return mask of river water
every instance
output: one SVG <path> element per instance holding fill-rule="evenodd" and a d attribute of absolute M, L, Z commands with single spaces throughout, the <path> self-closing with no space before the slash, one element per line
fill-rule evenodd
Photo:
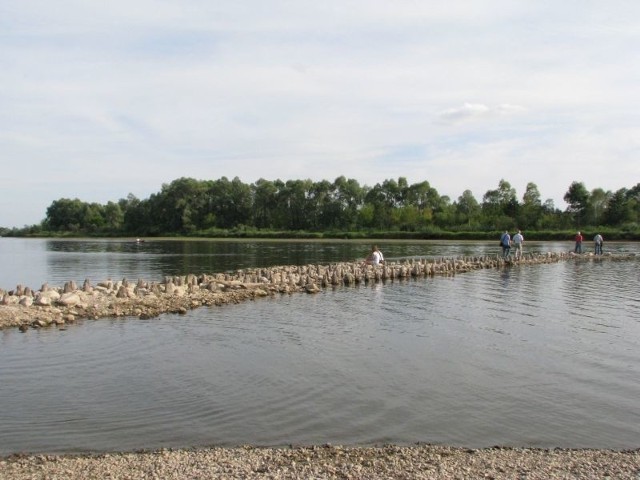
<path fill-rule="evenodd" d="M 640 312 L 638 260 L 574 262 L 478 271 L 458 275 L 329 289 L 315 295 L 295 294 L 219 307 L 197 309 L 183 316 L 165 315 L 155 319 L 107 319 L 21 333 L 16 329 L 0 330 L 0 455 L 21 452 L 68 452 L 130 450 L 146 448 L 250 444 L 268 446 L 332 443 L 354 445 L 421 442 L 476 447 L 496 445 L 547 447 L 636 448 L 640 447 Z M 137 279 L 158 280 L 168 274 L 204 273 L 280 264 L 328 263 L 364 257 L 368 249 L 365 242 L 249 242 L 84 240 L 71 241 L 0 239 L 0 287 L 58 285 L 70 280 Z M 497 242 L 379 242 L 387 258 L 497 254 Z M 529 251 L 571 251 L 571 242 L 527 243 Z M 640 253 L 637 243 L 607 243 L 604 251 Z"/>

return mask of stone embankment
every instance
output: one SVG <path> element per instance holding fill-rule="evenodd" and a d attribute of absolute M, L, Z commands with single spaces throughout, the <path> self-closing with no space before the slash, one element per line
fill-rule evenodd
<path fill-rule="evenodd" d="M 133 316 L 141 318 L 153 318 L 165 313 L 183 314 L 194 308 L 234 303 L 279 294 L 290 294 L 296 292 L 316 293 L 327 287 L 348 286 L 413 278 L 455 274 L 481 269 L 498 269 L 521 265 L 552 263 L 569 260 L 593 260 L 629 258 L 628 256 L 612 255 L 597 256 L 557 252 L 540 254 L 525 254 L 521 260 L 505 260 L 498 256 L 469 257 L 432 259 L 411 259 L 374 266 L 356 262 L 344 262 L 327 265 L 283 266 L 240 270 L 233 273 L 208 274 L 167 277 L 161 282 L 130 281 L 103 281 L 93 285 L 88 278 L 80 287 L 71 280 L 61 287 L 51 287 L 45 284 L 37 291 L 21 285 L 10 291 L 0 290 L 0 328 L 17 327 L 23 330 L 72 323 L 77 320 Z"/>

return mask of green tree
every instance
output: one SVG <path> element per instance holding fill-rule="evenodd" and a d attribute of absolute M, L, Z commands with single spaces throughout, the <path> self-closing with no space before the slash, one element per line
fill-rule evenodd
<path fill-rule="evenodd" d="M 628 195 L 628 191 L 626 188 L 622 188 L 613 193 L 608 203 L 608 207 L 605 213 L 605 224 L 613 226 L 620 226 L 628 222 L 632 222 L 634 216 L 630 206 Z"/>
<path fill-rule="evenodd" d="M 375 224 L 375 210 L 374 206 L 370 203 L 365 203 L 359 211 L 358 214 L 358 223 L 361 227 L 366 228 L 372 228 Z"/>
<path fill-rule="evenodd" d="M 464 191 L 455 204 L 455 209 L 459 224 L 465 224 L 469 227 L 478 226 L 481 212 L 481 208 L 471 191 L 467 189 Z"/>
<path fill-rule="evenodd" d="M 243 183 L 237 176 L 231 182 L 224 176 L 219 179 L 210 183 L 208 186 L 207 193 L 209 201 L 209 212 L 214 214 L 216 226 L 220 228 L 232 228 L 242 225 L 249 225 L 252 215 L 253 203 L 254 199 L 251 186 Z"/>
<path fill-rule="evenodd" d="M 483 197 L 482 210 L 485 222 L 493 227 L 501 230 L 514 227 L 516 217 L 518 210 L 518 204 L 515 189 L 511 187 L 510 183 L 501 178 L 497 189 L 487 191 Z"/>
<path fill-rule="evenodd" d="M 587 205 L 586 218 L 587 224 L 595 226 L 600 225 L 604 219 L 605 211 L 612 194 L 610 191 L 605 192 L 602 188 L 596 188 L 591 191 Z"/>
<path fill-rule="evenodd" d="M 311 228 L 313 223 L 312 219 L 315 213 L 310 211 L 308 207 L 312 204 L 308 201 L 313 183 L 310 179 L 305 180 L 289 180 L 279 187 L 276 202 L 281 228 L 288 230 L 306 230 Z"/>
<path fill-rule="evenodd" d="M 103 231 L 103 229 L 106 223 L 104 216 L 104 207 L 100 204 L 94 202 L 90 204 L 84 203 L 83 214 L 81 219 L 80 230 L 90 233 L 95 233 Z"/>
<path fill-rule="evenodd" d="M 274 220 L 277 216 L 275 212 L 278 189 L 273 181 L 269 181 L 262 178 L 252 185 L 253 197 L 253 224 L 258 228 L 275 228 Z"/>
<path fill-rule="evenodd" d="M 152 235 L 160 233 L 160 231 L 151 207 L 150 199 L 139 200 L 134 194 L 129 194 L 126 199 L 121 199 L 118 203 L 123 212 L 124 216 L 123 222 L 124 232 L 135 235 Z"/>
<path fill-rule="evenodd" d="M 549 230 L 555 230 L 567 228 L 572 228 L 572 223 L 567 221 L 567 216 L 560 210 L 556 208 L 552 199 L 547 199 L 542 206 L 542 214 L 537 228 Z"/>
<path fill-rule="evenodd" d="M 441 228 L 445 228 L 454 224 L 456 216 L 455 208 L 448 196 L 441 196 L 439 200 L 440 204 L 437 210 L 434 214 L 434 222 L 437 226 Z"/>
<path fill-rule="evenodd" d="M 77 198 L 73 199 L 62 198 L 54 201 L 47 209 L 44 222 L 45 228 L 52 231 L 79 232 L 85 223 L 86 204 Z"/>
<path fill-rule="evenodd" d="M 430 185 L 428 181 L 425 181 L 413 184 L 409 187 L 406 197 L 405 203 L 416 208 L 418 213 L 419 227 L 425 227 L 433 223 L 435 215 L 442 212 L 449 202 L 448 198 L 440 196 L 437 190 Z"/>
<path fill-rule="evenodd" d="M 334 185 L 326 179 L 318 182 L 313 182 L 310 188 L 308 199 L 308 206 L 310 215 L 312 216 L 311 221 L 312 228 L 315 230 L 323 230 L 335 228 L 340 220 L 340 206 L 336 199 Z"/>
<path fill-rule="evenodd" d="M 636 225 L 640 224 L 640 182 L 633 187 L 627 191 L 626 195 L 628 203 L 629 208 L 631 212 L 632 220 Z"/>
<path fill-rule="evenodd" d="M 365 197 L 365 205 L 369 205 L 373 210 L 374 214 L 370 224 L 365 226 L 374 228 L 391 229 L 397 227 L 397 217 L 394 219 L 394 210 L 400 205 L 400 201 L 402 197 L 401 191 L 396 181 L 387 179 L 382 184 L 378 183 L 368 191 Z"/>
<path fill-rule="evenodd" d="M 339 214 L 340 218 L 337 225 L 341 228 L 349 230 L 353 228 L 357 225 L 359 211 L 363 204 L 366 192 L 360 185 L 358 181 L 354 179 L 346 179 L 343 175 L 334 180 L 334 188 L 336 200 L 340 206 Z"/>
<path fill-rule="evenodd" d="M 586 218 L 586 215 L 589 198 L 589 193 L 584 184 L 581 182 L 574 181 L 569 187 L 563 198 L 566 203 L 568 204 L 567 211 L 572 217 L 576 225 L 579 227 L 583 225 Z"/>
<path fill-rule="evenodd" d="M 543 209 L 541 201 L 541 197 L 536 184 L 531 182 L 526 185 L 526 190 L 523 196 L 523 200 L 519 210 L 519 214 L 517 218 L 518 226 L 522 229 L 530 229 L 535 228 L 540 224 L 543 213 Z"/>
<path fill-rule="evenodd" d="M 154 220 L 154 230 L 165 233 L 189 233 L 202 228 L 202 219 L 206 215 L 209 204 L 207 195 L 209 182 L 200 181 L 195 179 L 182 177 L 173 181 L 169 184 L 163 184 L 160 192 L 149 197 L 149 204 Z"/>
<path fill-rule="evenodd" d="M 120 204 L 109 201 L 104 208 L 104 212 L 105 228 L 108 232 L 115 233 L 119 232 L 123 229 L 124 223 L 124 213 L 122 209 Z"/>

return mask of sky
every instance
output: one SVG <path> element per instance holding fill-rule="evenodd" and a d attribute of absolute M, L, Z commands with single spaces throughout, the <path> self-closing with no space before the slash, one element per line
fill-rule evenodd
<path fill-rule="evenodd" d="M 41 223 L 51 202 L 63 198 L 106 204 L 133 195 L 143 200 L 180 177 L 208 180 L 237 177 L 248 185 L 261 179 L 332 181 L 341 175 L 368 186 L 404 176 L 410 184 L 425 181 L 454 202 L 467 189 L 479 200 L 504 178 L 521 199 L 529 182 L 536 184 L 543 200 L 552 199 L 557 208 L 565 209 L 564 195 L 573 181 L 583 182 L 588 190 L 631 188 L 640 181 L 640 1 L 624 0 L 437 0 L 215 0 L 0 0 L 0 227 L 20 227 Z"/>

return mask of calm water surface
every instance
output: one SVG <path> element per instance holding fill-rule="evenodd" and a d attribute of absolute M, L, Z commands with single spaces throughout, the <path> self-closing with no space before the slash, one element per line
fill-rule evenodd
<path fill-rule="evenodd" d="M 554 264 L 472 272 L 460 275 L 327 290 L 315 295 L 280 296 L 231 306 L 198 309 L 183 316 L 165 315 L 153 320 L 125 319 L 90 321 L 60 329 L 29 330 L 25 335 L 14 329 L 0 331 L 0 454 L 26 452 L 100 451 L 206 445 L 364 444 L 425 442 L 476 447 L 495 445 L 555 447 L 638 448 L 640 444 L 640 302 L 638 298 L 639 263 L 635 261 Z M 286 263 L 320 263 L 357 258 L 365 254 L 368 244 L 338 243 L 320 244 L 290 243 L 175 242 L 139 244 L 114 241 L 69 242 L 0 239 L 3 287 L 21 283 L 37 287 L 45 281 L 57 285 L 72 279 L 136 278 L 159 279 L 166 274 L 193 273 Z M 427 243 L 381 244 L 387 257 L 472 255 L 476 252 L 496 253 L 493 243 Z M 570 242 L 527 245 L 533 251 L 571 250 Z M 638 244 L 608 244 L 609 250 L 638 252 Z"/>
<path fill-rule="evenodd" d="M 0 288 L 11 289 L 21 284 L 38 290 L 45 281 L 51 285 L 60 286 L 71 279 L 79 283 L 87 278 L 94 283 L 107 279 L 118 280 L 126 278 L 132 282 L 140 278 L 150 281 L 160 280 L 166 275 L 178 275 L 220 272 L 245 268 L 314 263 L 326 264 L 363 258 L 370 252 L 370 243 L 361 241 L 301 241 L 293 242 L 271 241 L 209 241 L 147 240 L 140 244 L 131 239 L 115 240 L 56 240 L 0 238 Z M 381 247 L 387 259 L 471 256 L 496 254 L 499 249 L 496 242 L 440 242 L 436 241 L 408 242 L 382 242 Z M 573 242 L 528 242 L 525 249 L 532 252 L 563 251 L 573 250 Z M 637 245 L 625 243 L 605 244 L 605 251 L 636 251 Z"/>

